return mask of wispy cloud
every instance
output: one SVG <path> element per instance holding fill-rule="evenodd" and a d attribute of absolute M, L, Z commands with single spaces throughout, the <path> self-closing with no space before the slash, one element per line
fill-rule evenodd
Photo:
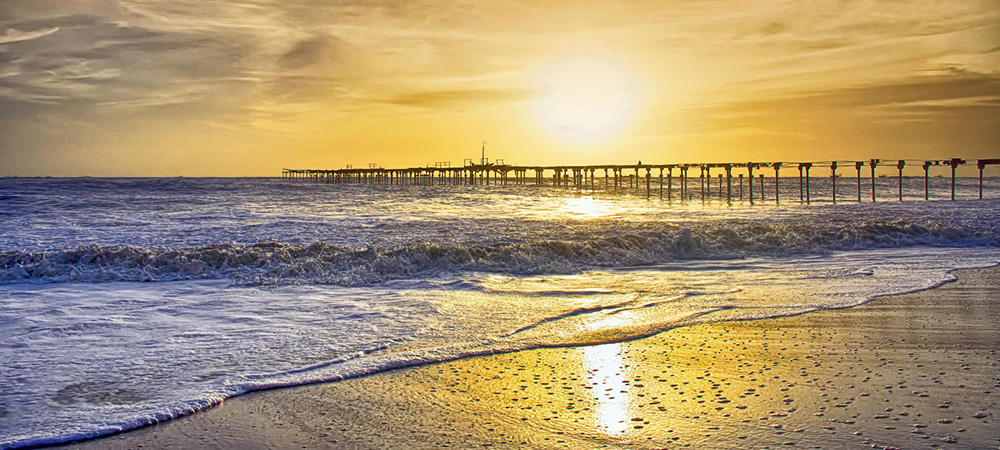
<path fill-rule="evenodd" d="M 458 89 L 454 90 L 425 91 L 408 93 L 397 95 L 383 99 L 385 103 L 402 106 L 431 110 L 444 107 L 450 108 L 466 108 L 481 107 L 499 103 L 522 101 L 529 99 L 537 95 L 535 91 L 524 89 Z"/>
<path fill-rule="evenodd" d="M 14 29 L 8 29 L 2 34 L 0 34 L 0 44 L 7 44 L 35 39 L 50 35 L 60 30 L 58 26 L 30 31 L 21 31 Z"/>

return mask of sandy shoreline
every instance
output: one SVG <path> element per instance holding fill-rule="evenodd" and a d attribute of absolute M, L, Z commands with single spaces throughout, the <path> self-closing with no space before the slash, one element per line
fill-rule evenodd
<path fill-rule="evenodd" d="M 509 448 L 846 448 L 850 447 L 947 448 L 998 448 L 1000 436 L 1000 268 L 958 271 L 959 281 L 929 291 L 881 299 L 860 307 L 779 319 L 694 326 L 627 343 L 584 348 L 534 350 L 401 370 L 355 380 L 259 393 L 232 399 L 217 408 L 165 424 L 79 444 L 73 448 L 240 448 Z"/>

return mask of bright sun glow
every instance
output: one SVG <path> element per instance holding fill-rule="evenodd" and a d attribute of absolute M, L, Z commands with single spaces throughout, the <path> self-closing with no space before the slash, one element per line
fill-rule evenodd
<path fill-rule="evenodd" d="M 636 81 L 620 62 L 606 56 L 586 54 L 561 57 L 542 67 L 538 73 L 541 93 L 536 102 L 535 107 L 541 122 L 554 133 L 572 142 L 589 144 L 603 141 L 612 137 L 622 129 L 634 115 L 637 102 Z"/>

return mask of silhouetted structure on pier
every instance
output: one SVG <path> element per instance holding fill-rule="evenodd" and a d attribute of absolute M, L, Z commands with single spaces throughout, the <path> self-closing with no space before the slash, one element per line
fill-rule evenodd
<path fill-rule="evenodd" d="M 774 174 L 774 202 L 780 202 L 780 169 L 798 168 L 800 202 L 811 203 L 810 170 L 817 166 L 827 166 L 830 170 L 832 201 L 837 203 L 837 169 L 843 165 L 849 167 L 853 165 L 857 175 L 857 201 L 862 202 L 862 169 L 867 165 L 870 169 L 872 202 L 877 201 L 876 182 L 876 168 L 892 164 L 878 159 L 863 161 L 779 162 L 614 165 L 538 166 L 506 165 L 501 158 L 491 163 L 484 156 L 477 164 L 468 158 L 463 167 L 451 167 L 449 163 L 436 163 L 433 167 L 384 168 L 371 164 L 366 168 L 322 169 L 283 169 L 281 177 L 289 179 L 305 179 L 334 184 L 435 185 L 492 185 L 523 184 L 546 185 L 551 173 L 551 186 L 574 187 L 580 189 L 597 188 L 597 178 L 603 178 L 603 188 L 616 190 L 645 188 L 646 197 L 652 196 L 652 180 L 656 175 L 659 197 L 673 201 L 675 169 L 680 179 L 678 187 L 681 200 L 693 199 L 689 186 L 689 170 L 698 169 L 698 180 L 701 201 L 712 195 L 712 169 L 722 169 L 725 175 L 719 174 L 718 195 L 728 201 L 734 200 L 734 181 L 738 181 L 737 199 L 744 199 L 744 173 L 733 174 L 735 170 L 746 173 L 748 199 L 752 205 L 756 200 L 765 201 L 765 174 L 758 172 L 759 188 L 755 195 L 754 172 L 772 169 Z M 943 160 L 894 160 L 898 179 L 898 200 L 903 201 L 903 168 L 908 164 L 921 164 L 924 171 L 924 200 L 930 199 L 930 167 L 951 167 L 951 199 L 955 200 L 956 168 L 972 162 L 959 158 Z M 1000 165 L 1000 159 L 980 159 L 974 161 L 979 171 L 979 199 L 983 198 L 983 171 L 989 165 Z"/>

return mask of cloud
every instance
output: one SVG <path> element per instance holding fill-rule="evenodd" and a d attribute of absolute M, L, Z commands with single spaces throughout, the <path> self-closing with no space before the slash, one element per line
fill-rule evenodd
<path fill-rule="evenodd" d="M 279 57 L 279 65 L 285 68 L 294 69 L 313 64 L 320 61 L 331 48 L 329 41 L 325 36 L 317 34 L 301 40 L 295 44 L 293 48 Z"/>
<path fill-rule="evenodd" d="M 488 106 L 500 103 L 521 101 L 529 99 L 537 95 L 535 91 L 524 89 L 456 89 L 452 90 L 422 91 L 401 94 L 382 99 L 385 103 L 402 106 L 429 109 L 433 109 L 478 106 Z"/>
<path fill-rule="evenodd" d="M 1000 99 L 1000 75 L 956 71 L 952 72 L 939 72 L 932 75 L 912 76 L 904 80 L 888 83 L 871 84 L 866 86 L 832 88 L 828 90 L 775 95 L 765 99 L 748 101 L 742 100 L 692 108 L 693 111 L 711 112 L 712 116 L 750 118 L 772 115 L 795 116 L 820 114 L 824 116 L 853 115 L 876 111 L 886 114 L 906 114 L 912 110 L 936 111 L 941 114 L 956 113 L 964 108 L 997 108 L 995 117 L 1000 117 L 1000 104 L 995 100 Z"/>
<path fill-rule="evenodd" d="M 929 76 L 917 76 L 901 82 L 846 89 L 839 89 L 819 94 L 803 96 L 794 100 L 795 103 L 806 104 L 840 110 L 889 109 L 902 112 L 912 109 L 924 109 L 932 107 L 943 113 L 958 111 L 961 108 L 977 106 L 998 107 L 996 103 L 983 102 L 983 100 L 1000 98 L 1000 76 L 995 75 L 958 72 L 958 73 Z M 995 112 L 1000 113 L 1000 108 Z"/>
<path fill-rule="evenodd" d="M 91 3 L 83 1 L 59 8 L 36 11 L 6 22 L 12 29 L 39 28 L 45 30 L 58 29 L 59 33 L 49 33 L 42 44 L 42 39 L 22 41 L 7 47 L 0 58 L 9 61 L 0 82 L 0 97 L 9 101 L 52 104 L 89 103 L 95 106 L 125 106 L 143 108 L 199 102 L 225 104 L 232 101 L 232 93 L 247 83 L 231 81 L 241 78 L 242 66 L 231 64 L 249 54 L 246 40 L 231 40 L 216 34 L 181 34 L 160 30 L 153 24 L 144 23 L 143 18 L 121 13 L 119 9 L 105 11 Z M 102 110 L 94 108 L 95 113 L 103 114 Z"/>
<path fill-rule="evenodd" d="M 763 35 L 768 36 L 778 34 L 784 32 L 788 29 L 787 25 L 775 22 L 774 22 L 762 27 L 758 31 Z"/>
<path fill-rule="evenodd" d="M 7 29 L 0 37 L 0 44 L 6 44 L 36 39 L 53 34 L 59 31 L 59 27 L 51 27 L 32 31 L 21 31 L 14 29 Z"/>
<path fill-rule="evenodd" d="M 819 91 L 776 94 L 758 100 L 740 100 L 688 108 L 663 121 L 682 121 L 684 125 L 671 137 L 696 142 L 709 142 L 717 147 L 736 146 L 742 155 L 755 155 L 754 148 L 769 148 L 769 159 L 802 158 L 803 152 L 818 156 L 849 158 L 868 157 L 875 151 L 887 157 L 932 158 L 958 154 L 971 157 L 993 153 L 997 144 L 996 130 L 1000 128 L 1000 74 L 961 72 L 951 73 L 939 72 L 932 75 L 912 75 L 902 80 L 869 84 L 862 86 L 834 87 Z M 717 150 L 720 157 L 727 157 L 725 150 Z"/>

